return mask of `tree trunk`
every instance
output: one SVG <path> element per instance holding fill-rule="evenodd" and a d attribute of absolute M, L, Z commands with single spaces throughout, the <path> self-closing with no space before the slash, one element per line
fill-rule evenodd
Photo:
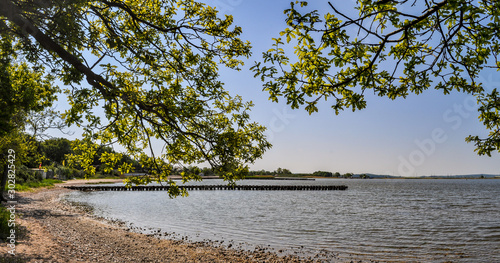
<path fill-rule="evenodd" d="M 0 201 L 2 201 L 6 202 L 8 200 L 4 197 L 5 187 L 7 182 L 8 174 L 8 164 L 7 162 L 4 166 L 4 169 L 2 175 L 0 186 Z"/>

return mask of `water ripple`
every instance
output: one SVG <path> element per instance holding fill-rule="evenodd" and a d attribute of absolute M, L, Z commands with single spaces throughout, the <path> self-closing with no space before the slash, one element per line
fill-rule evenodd
<path fill-rule="evenodd" d="M 96 207 L 96 213 L 110 217 L 131 222 L 140 227 L 159 228 L 163 231 L 187 236 L 194 240 L 212 239 L 239 242 L 254 246 L 272 246 L 276 248 L 303 248 L 313 254 L 324 250 L 349 259 L 354 258 L 370 260 L 415 262 L 430 261 L 475 262 L 500 262 L 500 180 L 319 180 L 315 181 L 278 181 L 271 184 L 302 184 L 349 185 L 348 191 L 192 191 L 189 198 L 170 199 L 164 192 L 118 192 L 74 193 L 68 197 L 74 201 L 84 202 Z M 240 182 L 244 184 L 269 184 L 269 181 L 252 181 Z M 214 184 L 214 181 L 205 181 L 197 184 Z"/>

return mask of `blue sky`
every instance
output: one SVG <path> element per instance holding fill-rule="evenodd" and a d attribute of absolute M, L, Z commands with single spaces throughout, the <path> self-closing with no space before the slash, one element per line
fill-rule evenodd
<path fill-rule="evenodd" d="M 249 40 L 253 47 L 253 55 L 240 72 L 221 68 L 220 75 L 228 90 L 234 95 L 239 94 L 247 101 L 252 100 L 255 105 L 251 113 L 252 119 L 268 127 L 267 136 L 274 147 L 265 153 L 264 157 L 251 166 L 252 170 L 275 170 L 279 167 L 290 169 L 293 173 L 310 172 L 321 170 L 344 173 L 371 173 L 408 176 L 469 174 L 480 173 L 500 174 L 500 155 L 494 153 L 493 157 L 479 156 L 474 152 L 474 145 L 465 143 L 465 138 L 470 134 L 483 136 L 488 133 L 477 118 L 475 99 L 470 95 L 458 93 L 446 95 L 431 89 L 420 95 L 410 95 L 407 99 L 391 100 L 367 94 L 368 107 L 361 111 L 352 112 L 348 110 L 335 115 L 328 102 L 320 104 L 318 113 L 310 115 L 303 109 L 293 110 L 285 103 L 273 103 L 268 98 L 268 94 L 262 90 L 262 81 L 253 77 L 254 73 L 249 70 L 255 61 L 260 61 L 262 52 L 271 48 L 273 37 L 278 37 L 280 32 L 285 26 L 283 10 L 289 8 L 291 0 L 275 0 L 271 1 L 255 0 L 205 0 L 225 14 L 233 15 L 235 24 L 243 28 L 242 39 Z M 495 70 L 481 73 L 481 80 L 487 89 L 500 88 L 500 76 Z M 329 10 L 328 1 L 317 1 L 310 4 L 309 9 Z M 352 1 L 333 2 L 345 11 L 352 10 Z M 64 109 L 64 102 L 60 102 L 60 110 Z"/>
<path fill-rule="evenodd" d="M 294 172 L 309 172 L 320 170 L 361 173 L 365 172 L 395 175 L 416 175 L 486 173 L 500 174 L 500 157 L 497 153 L 493 157 L 479 156 L 474 152 L 474 145 L 465 143 L 465 138 L 469 135 L 486 135 L 487 131 L 478 120 L 475 101 L 471 95 L 456 93 L 446 96 L 434 90 L 429 90 L 423 94 L 394 101 L 374 96 L 369 97 L 367 109 L 355 112 L 345 111 L 339 115 L 335 115 L 328 102 L 322 104 L 318 113 L 310 115 L 302 109 L 294 111 L 284 103 L 273 103 L 268 100 L 267 92 L 262 91 L 262 81 L 253 78 L 253 74 L 248 69 L 256 61 L 260 60 L 262 52 L 271 48 L 273 37 L 279 37 L 279 32 L 285 28 L 283 9 L 289 8 L 290 0 L 278 0 L 270 1 L 221 0 L 212 2 L 224 13 L 233 15 L 235 23 L 243 28 L 243 39 L 249 40 L 253 47 L 253 57 L 247 61 L 246 68 L 239 72 L 223 70 L 221 76 L 228 89 L 235 93 L 242 95 L 244 99 L 253 101 L 256 105 L 252 111 L 252 119 L 268 127 L 268 135 L 273 147 L 251 168 L 258 169 L 274 170 L 279 167 L 287 168 Z M 481 78 L 487 88 L 500 88 L 500 75 L 495 71 L 482 73 Z M 327 1 L 316 1 L 310 3 L 309 9 L 329 10 Z M 332 2 L 348 13 L 350 2 L 344 0 L 345 6 L 338 1 Z"/>

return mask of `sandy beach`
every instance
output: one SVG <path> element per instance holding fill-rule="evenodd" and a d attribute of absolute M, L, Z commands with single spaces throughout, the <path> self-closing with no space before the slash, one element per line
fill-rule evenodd
<path fill-rule="evenodd" d="M 119 224 L 114 224 L 94 217 L 85 209 L 62 202 L 60 196 L 71 191 L 59 186 L 47 189 L 38 189 L 33 192 L 17 193 L 16 222 L 21 225 L 21 235 L 16 236 L 17 243 L 14 257 L 8 255 L 8 248 L 6 243 L 1 243 L 0 252 L 0 262 L 317 262 L 312 259 L 299 258 L 292 255 L 281 256 L 265 250 L 247 251 L 215 246 L 208 243 L 195 243 L 164 239 L 160 239 L 154 236 L 136 233 Z M 93 181 L 80 181 L 68 181 L 66 184 L 80 184 Z"/>

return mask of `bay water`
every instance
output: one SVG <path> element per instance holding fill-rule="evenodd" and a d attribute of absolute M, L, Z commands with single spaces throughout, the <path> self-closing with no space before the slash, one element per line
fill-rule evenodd
<path fill-rule="evenodd" d="M 84 203 L 93 207 L 97 216 L 123 221 L 141 229 L 150 229 L 169 234 L 171 238 L 186 238 L 192 241 L 212 241 L 241 248 L 268 247 L 279 253 L 300 253 L 307 256 L 321 255 L 325 261 L 341 258 L 345 259 L 406 262 L 500 262 L 500 180 L 492 179 L 475 180 L 455 179 L 318 179 L 314 181 L 248 180 L 237 182 L 243 185 L 348 185 L 348 191 L 190 191 L 189 197 L 170 199 L 166 192 L 83 192 L 75 191 L 65 197 L 68 201 Z M 224 184 L 223 180 L 206 180 L 189 184 Z"/>

